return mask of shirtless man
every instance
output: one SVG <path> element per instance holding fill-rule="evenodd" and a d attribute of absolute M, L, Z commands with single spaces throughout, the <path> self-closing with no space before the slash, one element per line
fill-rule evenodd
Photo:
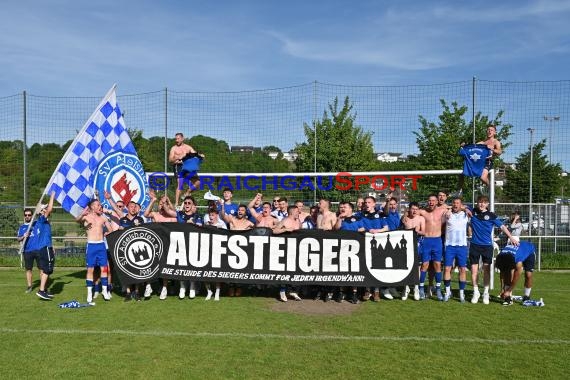
<path fill-rule="evenodd" d="M 488 158 L 487 156 L 485 166 L 481 174 L 481 180 L 485 185 L 489 186 L 489 180 L 488 178 L 489 172 L 493 167 L 493 158 L 502 154 L 502 147 L 500 141 L 496 137 L 497 132 L 495 124 L 490 124 L 487 128 L 487 136 L 486 140 L 477 142 L 477 144 L 486 145 L 489 150 L 490 148 L 491 154 Z M 464 175 L 459 175 L 459 182 L 458 191 L 452 195 L 455 197 L 461 197 L 465 178 Z M 465 144 L 461 144 L 462 146 Z"/>
<path fill-rule="evenodd" d="M 441 291 L 441 284 L 442 278 L 441 265 L 443 249 L 441 238 L 442 234 L 443 216 L 447 208 L 437 206 L 438 198 L 434 193 L 428 197 L 428 203 L 425 209 L 420 211 L 420 215 L 424 217 L 425 221 L 425 233 L 422 245 L 421 254 L 420 285 L 419 287 L 420 295 L 420 299 L 425 299 L 425 280 L 430 261 L 433 261 L 434 270 L 435 270 L 436 291 L 438 300 L 443 300 L 443 295 Z"/>
<path fill-rule="evenodd" d="M 489 172 L 493 167 L 493 158 L 502 154 L 502 149 L 500 141 L 496 139 L 497 130 L 495 125 L 491 124 L 487 128 L 487 139 L 476 144 L 480 144 L 485 145 L 491 150 L 491 156 L 486 158 L 486 164 L 481 176 L 481 179 L 488 187 L 489 183 L 488 176 Z"/>
<path fill-rule="evenodd" d="M 330 211 L 330 200 L 324 198 L 319 200 L 319 214 L 317 218 L 317 229 L 324 230 L 334 230 L 337 220 L 336 214 Z"/>
<path fill-rule="evenodd" d="M 183 173 L 182 169 L 183 163 L 183 159 L 191 154 L 199 155 L 192 146 L 184 143 L 184 137 L 182 133 L 176 133 L 175 138 L 175 144 L 171 149 L 169 155 L 169 162 L 173 165 L 174 173 L 177 178 L 177 186 L 175 194 L 175 207 L 177 207 L 180 199 L 180 195 L 184 186 L 184 182 L 188 180 L 190 181 L 189 188 L 190 193 L 194 189 L 195 189 L 201 184 L 195 172 L 193 176 L 192 173 Z M 202 159 L 205 155 L 199 154 Z"/>
<path fill-rule="evenodd" d="M 262 205 L 262 209 L 261 213 L 257 212 L 255 208 L 256 202 L 262 198 L 262 194 L 258 193 L 254 198 L 248 205 L 249 210 L 256 222 L 256 227 L 263 227 L 273 229 L 277 224 L 277 219 L 272 216 L 271 213 L 272 208 L 270 202 L 264 202 Z"/>
<path fill-rule="evenodd" d="M 310 215 L 308 211 L 307 213 L 305 206 L 303 202 L 299 200 L 296 200 L 294 203 L 295 206 L 297 206 L 299 213 L 298 219 L 302 224 L 306 218 L 311 216 Z"/>
<path fill-rule="evenodd" d="M 230 230 L 237 231 L 242 231 L 249 230 L 254 228 L 254 224 L 247 218 L 247 206 L 242 204 L 238 205 L 237 211 L 236 215 L 226 214 L 225 203 L 223 199 L 221 199 L 218 201 L 221 207 L 221 210 L 220 214 L 229 227 Z M 242 295 L 242 290 L 240 285 L 235 285 L 229 282 L 228 296 L 234 296 L 238 297 Z"/>
<path fill-rule="evenodd" d="M 241 203 L 239 206 L 236 215 L 226 214 L 225 211 L 225 202 L 222 200 L 220 200 L 221 208 L 221 214 L 224 220 L 228 225 L 231 230 L 238 231 L 242 231 L 251 229 L 255 226 L 252 222 L 247 219 L 247 207 Z"/>
<path fill-rule="evenodd" d="M 178 218 L 173 217 L 169 214 L 168 210 L 173 209 L 168 196 L 165 195 L 160 198 L 158 211 L 152 211 L 153 206 L 157 199 L 157 198 L 153 190 L 150 190 L 149 193 L 150 199 L 150 203 L 146 209 L 144 213 L 144 217 L 149 218 L 154 222 L 176 222 Z"/>
<path fill-rule="evenodd" d="M 421 245 L 423 237 L 425 233 L 425 218 L 420 215 L 420 210 L 418 202 L 410 202 L 407 213 L 402 217 L 402 224 L 405 229 L 414 229 L 419 236 L 418 243 L 418 252 L 421 262 Z M 416 284 L 414 287 L 414 298 L 416 301 L 420 299 L 419 286 Z M 409 286 L 406 287 L 402 296 L 402 300 L 406 300 L 408 296 L 409 292 Z"/>
<path fill-rule="evenodd" d="M 108 264 L 106 246 L 104 240 L 104 228 L 108 231 L 112 231 L 112 227 L 108 219 L 102 216 L 102 208 L 99 200 L 94 199 L 89 202 L 87 207 L 81 215 L 76 220 L 83 224 L 86 230 L 87 237 L 86 256 L 87 273 L 86 277 L 87 295 L 87 303 L 92 303 L 93 299 L 93 272 L 95 266 L 100 266 L 101 270 L 102 296 L 106 301 L 110 300 L 110 295 L 107 290 L 108 282 L 107 274 L 108 268 Z"/>
<path fill-rule="evenodd" d="M 292 205 L 287 207 L 287 216 L 283 219 L 274 227 L 273 232 L 275 234 L 280 234 L 286 232 L 290 232 L 298 230 L 301 228 L 301 223 L 299 220 L 299 211 L 297 206 Z M 287 288 L 287 285 L 281 285 L 280 289 L 279 298 L 282 302 L 287 302 L 287 296 L 286 292 Z M 291 287 L 288 295 L 298 302 L 302 300 L 295 288 Z"/>
<path fill-rule="evenodd" d="M 144 217 L 149 218 L 155 223 L 172 222 L 177 222 L 177 218 L 169 215 L 167 210 L 172 208 L 169 198 L 165 195 L 160 198 L 158 211 L 151 211 L 153 206 L 157 199 L 155 194 L 153 190 L 150 190 L 149 193 L 150 199 L 150 203 L 144 213 Z M 159 297 L 160 300 L 164 300 L 167 298 L 168 292 L 167 288 L 168 284 L 168 279 L 163 278 L 161 291 Z M 151 297 L 152 289 L 148 283 L 147 285 L 147 289 L 145 289 L 145 298 Z"/>
<path fill-rule="evenodd" d="M 273 233 L 276 234 L 298 230 L 301 228 L 301 223 L 298 218 L 299 214 L 297 206 L 291 205 L 293 206 L 288 206 L 287 212 L 287 216 L 273 228 Z"/>

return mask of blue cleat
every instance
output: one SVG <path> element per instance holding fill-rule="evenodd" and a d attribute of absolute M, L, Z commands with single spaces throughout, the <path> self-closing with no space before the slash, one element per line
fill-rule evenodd
<path fill-rule="evenodd" d="M 426 296 L 425 297 L 425 292 L 424 287 L 420 287 L 419 290 L 419 299 L 421 300 L 425 300 Z"/>

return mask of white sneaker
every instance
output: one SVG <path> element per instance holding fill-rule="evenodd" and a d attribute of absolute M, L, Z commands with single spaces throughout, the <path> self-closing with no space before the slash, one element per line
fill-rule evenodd
<path fill-rule="evenodd" d="M 388 288 L 386 288 L 382 290 L 382 294 L 386 299 L 393 300 L 393 297 Z"/>
<path fill-rule="evenodd" d="M 489 298 L 490 298 L 489 293 L 484 293 L 483 296 L 483 304 L 488 305 L 490 301 Z"/>
<path fill-rule="evenodd" d="M 161 292 L 159 298 L 161 300 L 165 300 L 167 297 L 168 292 L 167 291 L 167 287 L 162 287 Z"/>
<path fill-rule="evenodd" d="M 280 291 L 280 300 L 283 302 L 287 302 L 287 299 L 285 291 Z"/>
<path fill-rule="evenodd" d="M 403 301 L 407 300 L 409 293 L 410 293 L 410 289 L 408 285 L 406 285 L 402 296 L 401 298 Z"/>
<path fill-rule="evenodd" d="M 220 299 L 220 289 L 218 289 L 220 288 L 216 289 L 214 299 L 214 301 L 219 301 Z"/>
<path fill-rule="evenodd" d="M 206 301 L 210 300 L 213 294 L 213 293 L 209 288 L 207 291 L 207 295 L 205 299 Z"/>
<path fill-rule="evenodd" d="M 111 298 L 110 292 L 104 290 L 102 293 L 102 295 L 105 301 L 109 301 Z"/>
<path fill-rule="evenodd" d="M 416 285 L 414 287 L 414 293 L 413 297 L 415 301 L 419 301 L 420 299 L 419 287 L 420 286 Z"/>
<path fill-rule="evenodd" d="M 475 304 L 478 303 L 480 296 L 480 292 L 478 291 L 474 291 L 473 296 L 471 300 L 471 303 Z"/>
<path fill-rule="evenodd" d="M 145 288 L 144 297 L 145 298 L 149 298 L 152 294 L 152 288 L 150 284 L 147 284 Z"/>
<path fill-rule="evenodd" d="M 179 299 L 184 299 L 185 297 L 185 288 L 181 287 L 179 293 Z"/>
<path fill-rule="evenodd" d="M 302 301 L 301 297 L 295 292 L 290 292 L 289 295 L 297 301 Z"/>
<path fill-rule="evenodd" d="M 97 292 L 96 290 L 93 295 L 93 299 L 94 299 L 98 298 L 99 294 L 98 290 Z"/>
<path fill-rule="evenodd" d="M 189 292 L 189 299 L 191 299 L 195 298 L 196 294 L 196 291 L 194 289 L 190 289 Z"/>

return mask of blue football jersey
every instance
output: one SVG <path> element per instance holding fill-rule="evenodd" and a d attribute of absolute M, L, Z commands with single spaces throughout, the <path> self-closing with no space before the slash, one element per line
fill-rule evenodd
<path fill-rule="evenodd" d="M 464 158 L 463 171 L 463 176 L 474 177 L 480 177 L 485 167 L 485 164 L 488 157 L 491 156 L 491 150 L 487 146 L 480 144 L 469 144 L 460 148 L 459 153 Z"/>

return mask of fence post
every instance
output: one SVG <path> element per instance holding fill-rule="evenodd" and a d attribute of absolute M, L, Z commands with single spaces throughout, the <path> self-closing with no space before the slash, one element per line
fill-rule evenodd
<path fill-rule="evenodd" d="M 538 270 L 540 273 L 541 269 L 541 260 L 542 242 L 542 237 L 540 236 L 539 235 L 538 253 Z"/>
<path fill-rule="evenodd" d="M 27 182 L 28 175 L 27 170 L 27 101 L 26 92 L 24 89 L 23 94 L 23 207 L 25 208 L 27 204 L 28 197 Z"/>
<path fill-rule="evenodd" d="M 317 116 L 317 82 L 316 79 L 313 83 L 313 110 L 312 115 L 314 131 L 314 169 L 315 179 L 316 181 L 317 167 L 317 122 L 316 124 Z M 313 203 L 317 203 L 316 190 L 316 185 L 314 188 L 314 196 Z"/>
<path fill-rule="evenodd" d="M 164 121 L 164 173 L 167 173 L 168 157 L 168 145 L 167 147 L 168 139 L 168 91 L 166 87 L 165 86 L 164 93 L 164 110 L 165 114 Z"/>

